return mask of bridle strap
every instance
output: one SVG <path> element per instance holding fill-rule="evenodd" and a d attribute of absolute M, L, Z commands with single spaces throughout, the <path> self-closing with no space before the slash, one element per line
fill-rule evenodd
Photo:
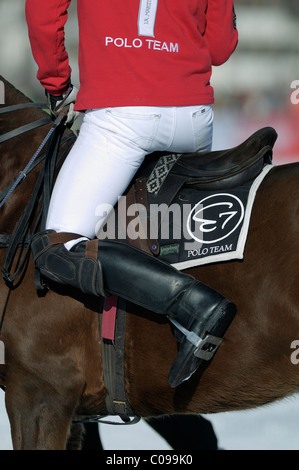
<path fill-rule="evenodd" d="M 0 108 L 0 114 L 3 114 L 18 110 L 20 110 L 28 108 L 45 108 L 45 103 L 36 103 L 28 102 L 30 103 L 25 103 L 7 106 L 2 108 Z"/>
<path fill-rule="evenodd" d="M 52 121 L 49 115 L 48 117 L 42 118 L 33 122 L 20 127 L 17 129 L 8 132 L 0 136 L 0 143 L 4 142 L 24 133 L 32 130 L 36 128 L 47 124 Z M 28 108 L 45 108 L 45 103 L 35 103 L 29 102 L 31 103 L 26 103 L 18 104 L 0 108 L 0 114 L 3 114 L 11 112 Z"/>

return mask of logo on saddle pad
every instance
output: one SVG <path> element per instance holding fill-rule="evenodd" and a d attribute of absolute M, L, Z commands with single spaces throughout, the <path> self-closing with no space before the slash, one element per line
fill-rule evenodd
<path fill-rule="evenodd" d="M 184 187 L 172 201 L 182 207 L 188 207 L 187 212 L 181 211 L 184 215 L 181 225 L 183 230 L 180 238 L 174 237 L 167 242 L 160 238 L 160 258 L 168 262 L 180 270 L 200 265 L 237 259 L 243 259 L 244 249 L 247 237 L 251 213 L 256 193 L 265 176 L 273 166 L 267 165 L 258 177 L 241 186 L 235 187 L 226 191 L 222 190 L 216 191 L 197 190 L 191 187 Z M 176 220 L 172 224 L 176 226 Z"/>
<path fill-rule="evenodd" d="M 200 243 L 205 244 L 212 244 L 219 243 L 235 232 L 242 222 L 244 217 L 245 210 L 242 201 L 235 195 L 227 193 L 218 193 L 203 198 L 194 206 L 189 215 L 187 221 L 187 231 L 191 238 Z"/>

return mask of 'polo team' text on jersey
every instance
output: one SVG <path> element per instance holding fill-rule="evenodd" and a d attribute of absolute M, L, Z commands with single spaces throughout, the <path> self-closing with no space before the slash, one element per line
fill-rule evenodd
<path fill-rule="evenodd" d="M 209 104 L 214 102 L 213 89 L 210 83 L 212 65 L 220 65 L 229 59 L 237 44 L 238 38 L 232 0 L 77 0 L 79 28 L 79 55 L 80 87 L 76 104 L 77 110 L 119 106 L 179 106 Z M 53 95 L 59 95 L 66 90 L 71 77 L 71 71 L 64 41 L 64 26 L 67 19 L 67 10 L 72 0 L 26 0 L 26 15 L 32 51 L 38 66 L 38 78 L 43 86 Z"/>

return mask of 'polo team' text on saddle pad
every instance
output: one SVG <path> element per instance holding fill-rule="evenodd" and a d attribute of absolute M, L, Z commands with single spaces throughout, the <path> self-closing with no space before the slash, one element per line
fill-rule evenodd
<path fill-rule="evenodd" d="M 251 213 L 256 193 L 266 174 L 272 169 L 273 165 L 266 165 L 258 177 L 242 186 L 223 191 L 210 191 L 198 190 L 186 187 L 182 188 L 166 211 L 160 225 L 158 239 L 160 248 L 159 257 L 181 270 L 195 266 L 235 259 L 242 259 L 248 231 Z M 156 214 L 151 214 L 151 219 L 155 218 Z"/>

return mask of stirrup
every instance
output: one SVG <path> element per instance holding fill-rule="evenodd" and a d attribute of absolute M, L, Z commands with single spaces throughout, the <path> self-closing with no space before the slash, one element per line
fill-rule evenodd
<path fill-rule="evenodd" d="M 185 328 L 179 323 L 173 319 L 168 316 L 169 319 L 173 324 L 186 338 L 190 342 L 195 346 L 194 354 L 197 358 L 208 361 L 212 359 L 212 358 L 223 341 L 223 338 L 217 337 L 213 335 L 208 334 L 203 338 L 200 337 L 192 331 L 190 331 Z"/>

